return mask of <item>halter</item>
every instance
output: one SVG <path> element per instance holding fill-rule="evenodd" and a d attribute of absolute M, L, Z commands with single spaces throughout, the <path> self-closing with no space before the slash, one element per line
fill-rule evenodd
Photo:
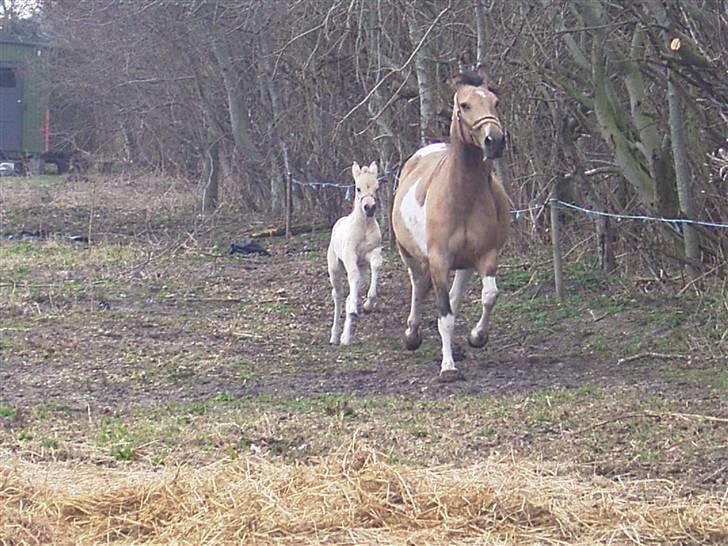
<path fill-rule="evenodd" d="M 471 127 L 471 130 L 478 130 L 479 128 L 487 123 L 490 123 L 496 126 L 497 128 L 502 130 L 501 124 L 499 120 L 496 116 L 490 115 L 485 115 L 474 122 Z"/>

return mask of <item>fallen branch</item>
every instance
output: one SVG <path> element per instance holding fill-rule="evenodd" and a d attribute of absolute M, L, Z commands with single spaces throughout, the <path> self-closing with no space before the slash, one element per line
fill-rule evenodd
<path fill-rule="evenodd" d="M 638 412 L 619 415 L 579 429 L 569 434 L 579 434 L 589 430 L 593 430 L 615 422 L 636 418 L 667 419 L 671 418 L 674 419 L 705 421 L 720 423 L 728 423 L 728 418 L 719 417 L 707 415 L 693 414 L 674 412 L 662 412 L 658 413 L 648 412 Z"/>
<path fill-rule="evenodd" d="M 312 223 L 307 225 L 292 226 L 290 230 L 291 235 L 297 235 L 302 233 L 318 231 L 326 231 L 330 228 L 324 224 L 313 225 Z M 253 233 L 248 236 L 251 238 L 264 238 L 269 237 L 284 236 L 286 233 L 285 227 L 278 227 L 276 228 L 269 228 L 265 230 Z"/>
<path fill-rule="evenodd" d="M 634 361 L 639 359 L 646 358 L 671 359 L 682 359 L 689 360 L 692 358 L 688 355 L 672 354 L 667 354 L 651 352 L 646 352 L 644 353 L 640 353 L 629 357 L 621 358 L 617 361 L 617 365 Z"/>

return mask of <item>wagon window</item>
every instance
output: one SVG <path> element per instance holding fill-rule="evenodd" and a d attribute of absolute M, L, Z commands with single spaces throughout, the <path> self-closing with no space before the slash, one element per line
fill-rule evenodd
<path fill-rule="evenodd" d="M 16 83 L 15 70 L 11 68 L 0 68 L 0 88 L 12 88 L 16 87 Z"/>

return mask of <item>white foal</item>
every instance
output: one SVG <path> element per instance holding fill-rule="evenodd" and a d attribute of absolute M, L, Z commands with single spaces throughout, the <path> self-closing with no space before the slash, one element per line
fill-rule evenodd
<path fill-rule="evenodd" d="M 377 203 L 376 194 L 379 184 L 377 177 L 378 170 L 375 162 L 362 168 L 354 161 L 352 171 L 356 189 L 353 209 L 350 214 L 338 220 L 333 227 L 327 257 L 329 275 L 334 303 L 334 316 L 331 331 L 330 343 L 346 345 L 351 343 L 358 312 L 358 304 L 360 285 L 368 266 L 371 274 L 369 287 L 363 307 L 365 311 L 371 311 L 376 304 L 378 272 L 382 264 L 381 234 L 379 226 L 374 215 Z M 344 278 L 348 278 L 349 290 L 345 308 L 346 316 L 342 333 L 341 318 L 342 305 L 344 301 Z"/>

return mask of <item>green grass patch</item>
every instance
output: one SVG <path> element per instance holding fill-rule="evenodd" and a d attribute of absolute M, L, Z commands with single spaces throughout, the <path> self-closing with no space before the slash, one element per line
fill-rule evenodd
<path fill-rule="evenodd" d="M 17 409 L 15 408 L 10 407 L 0 406 L 0 418 L 13 418 L 15 417 L 17 413 Z"/>

